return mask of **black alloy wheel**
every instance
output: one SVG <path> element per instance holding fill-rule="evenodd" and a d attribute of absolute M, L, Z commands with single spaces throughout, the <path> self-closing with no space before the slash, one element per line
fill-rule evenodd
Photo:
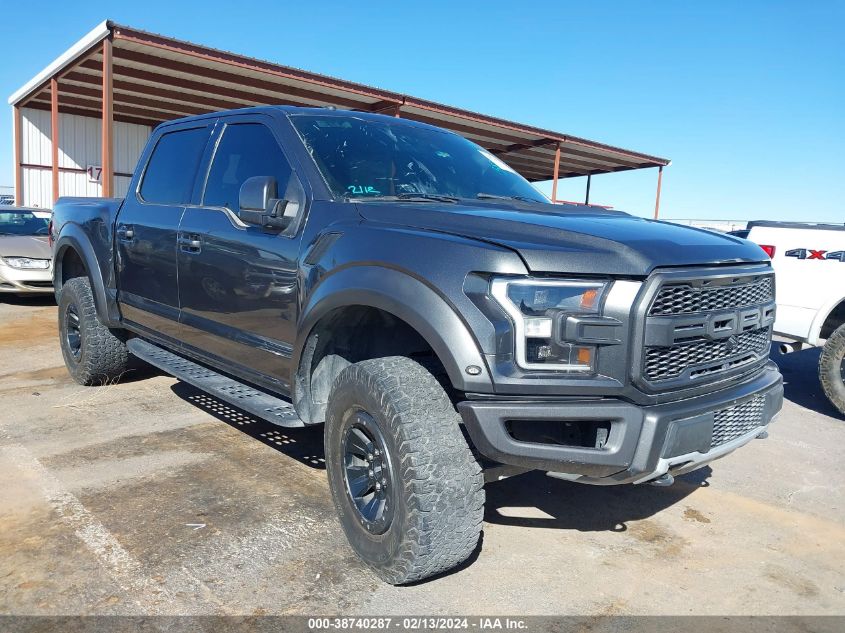
<path fill-rule="evenodd" d="M 80 361 L 82 350 L 82 339 L 80 329 L 80 319 L 76 305 L 73 303 L 69 303 L 66 308 L 65 313 L 65 341 L 67 349 L 76 361 Z"/>
<path fill-rule="evenodd" d="M 347 494 L 358 514 L 363 526 L 372 534 L 382 534 L 390 527 L 394 513 L 394 504 L 392 492 L 391 461 L 386 442 L 381 431 L 370 414 L 364 411 L 352 412 L 352 418 L 343 438 L 342 450 L 344 467 L 343 476 Z"/>

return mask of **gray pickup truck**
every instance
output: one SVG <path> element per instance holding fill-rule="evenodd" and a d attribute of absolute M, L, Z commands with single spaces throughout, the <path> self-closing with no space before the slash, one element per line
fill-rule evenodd
<path fill-rule="evenodd" d="M 551 204 L 507 164 L 459 135 L 409 120 L 357 112 L 286 107 L 262 107 L 187 118 L 161 125 L 151 135 L 124 199 L 61 198 L 55 206 L 51 230 L 61 349 L 72 378 L 88 386 L 118 379 L 135 356 L 262 419 L 290 428 L 324 423 L 326 469 L 336 510 L 352 548 L 385 582 L 404 584 L 446 571 L 465 560 L 477 546 L 482 527 L 485 472 L 538 469 L 563 479 L 592 484 L 671 483 L 675 475 L 691 471 L 761 436 L 782 405 L 782 379 L 768 357 L 775 311 L 773 273 L 764 251 L 748 241 L 593 207 Z"/>

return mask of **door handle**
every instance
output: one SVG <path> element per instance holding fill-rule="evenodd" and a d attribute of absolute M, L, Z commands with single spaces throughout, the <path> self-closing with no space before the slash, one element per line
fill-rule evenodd
<path fill-rule="evenodd" d="M 201 252 L 202 242 L 198 234 L 180 234 L 178 241 L 181 251 L 188 253 L 197 253 Z"/>
<path fill-rule="evenodd" d="M 117 229 L 117 237 L 122 241 L 131 241 L 134 237 L 134 230 L 131 226 L 121 225 Z"/>

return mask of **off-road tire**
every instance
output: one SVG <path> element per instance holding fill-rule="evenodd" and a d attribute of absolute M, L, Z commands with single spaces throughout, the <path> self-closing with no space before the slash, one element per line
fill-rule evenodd
<path fill-rule="evenodd" d="M 58 318 L 60 345 L 67 369 L 75 381 L 83 385 L 103 385 L 115 382 L 129 369 L 130 355 L 124 341 L 113 331 L 101 324 L 97 316 L 92 292 L 89 280 L 84 277 L 77 277 L 69 280 L 64 284 L 59 295 L 58 308 Z M 78 349 L 74 352 L 69 341 L 68 330 L 68 310 L 73 310 L 78 318 Z"/>
<path fill-rule="evenodd" d="M 485 497 L 483 475 L 461 431 L 459 415 L 438 381 L 418 363 L 406 357 L 387 357 L 359 362 L 344 369 L 334 382 L 328 401 L 325 435 L 325 457 L 331 493 L 344 531 L 354 551 L 383 580 L 394 585 L 411 583 L 446 571 L 465 561 L 475 551 L 481 532 Z M 348 429 L 350 416 L 361 411 L 368 413 L 378 427 L 390 458 L 389 468 L 392 496 L 397 502 L 389 525 L 382 534 L 374 534 L 366 529 L 347 489 L 344 473 L 343 438 Z"/>
<path fill-rule="evenodd" d="M 819 377 L 824 393 L 841 414 L 845 416 L 845 380 L 842 373 L 842 363 L 845 356 L 845 323 L 837 328 L 827 340 L 822 350 L 819 362 Z"/>

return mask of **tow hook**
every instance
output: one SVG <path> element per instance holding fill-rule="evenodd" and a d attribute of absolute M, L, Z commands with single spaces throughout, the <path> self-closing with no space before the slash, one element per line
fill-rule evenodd
<path fill-rule="evenodd" d="M 661 476 L 655 479 L 648 482 L 651 485 L 659 487 L 666 487 L 670 486 L 674 484 L 674 478 L 670 473 L 666 473 Z"/>
<path fill-rule="evenodd" d="M 756 437 L 756 439 L 767 439 L 769 435 L 767 430 L 762 430 Z"/>

